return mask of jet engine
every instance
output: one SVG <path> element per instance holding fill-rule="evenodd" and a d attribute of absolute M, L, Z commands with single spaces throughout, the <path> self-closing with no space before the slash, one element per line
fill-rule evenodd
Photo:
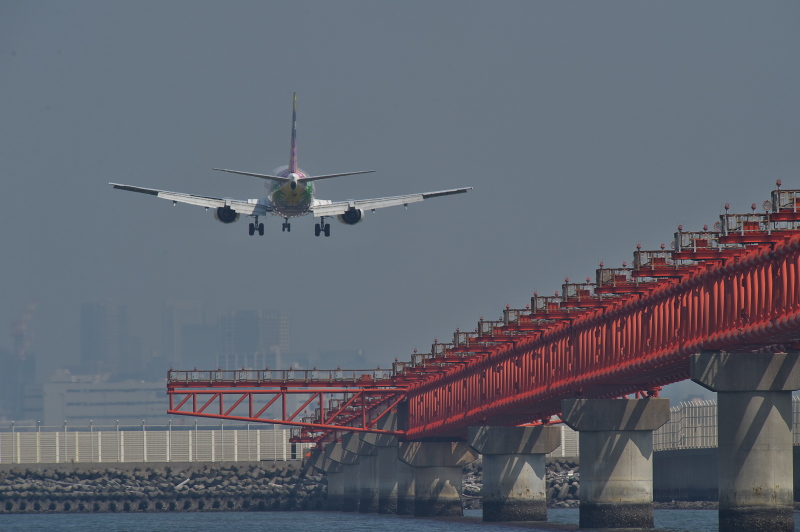
<path fill-rule="evenodd" d="M 215 219 L 222 223 L 229 224 L 235 222 L 239 219 L 240 215 L 228 206 L 219 207 L 214 211 L 214 215 Z"/>
<path fill-rule="evenodd" d="M 360 209 L 354 207 L 350 207 L 345 213 L 338 215 L 338 220 L 342 223 L 348 225 L 354 225 L 360 222 L 363 218 L 364 212 Z"/>

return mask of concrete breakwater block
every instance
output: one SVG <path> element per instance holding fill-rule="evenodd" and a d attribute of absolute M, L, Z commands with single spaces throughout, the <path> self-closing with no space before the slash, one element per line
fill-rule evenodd
<path fill-rule="evenodd" d="M 218 463 L 114 464 L 101 468 L 99 464 L 47 464 L 0 467 L 0 513 L 57 513 L 227 511 L 313 510 L 322 508 L 327 488 L 320 475 L 302 475 L 299 462 L 222 462 Z"/>
<path fill-rule="evenodd" d="M 565 457 L 563 458 L 549 458 L 546 463 L 546 481 L 547 491 L 546 506 L 555 508 L 577 507 L 580 499 L 580 463 L 577 457 Z M 463 488 L 463 499 L 465 509 L 482 509 L 482 461 L 479 459 L 464 467 Z"/>
<path fill-rule="evenodd" d="M 111 464 L 104 468 L 97 464 L 42 464 L 38 466 L 0 466 L 0 513 L 77 513 L 236 511 L 323 510 L 327 494 L 327 480 L 324 475 L 309 474 L 301 477 L 300 463 L 285 463 L 225 462 L 227 463 Z M 580 464 L 576 458 L 559 458 L 547 460 L 547 507 L 569 507 L 577 505 L 580 495 Z M 463 475 L 463 503 L 465 508 L 482 508 L 482 464 L 480 459 L 464 467 Z"/>

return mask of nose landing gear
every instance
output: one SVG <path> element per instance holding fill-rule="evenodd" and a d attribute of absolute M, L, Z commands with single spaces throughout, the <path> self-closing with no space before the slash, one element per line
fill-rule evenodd
<path fill-rule="evenodd" d="M 288 220 L 290 219 L 287 216 L 284 220 L 284 222 L 282 225 L 282 231 L 286 232 L 290 232 L 291 230 L 291 225 Z"/>

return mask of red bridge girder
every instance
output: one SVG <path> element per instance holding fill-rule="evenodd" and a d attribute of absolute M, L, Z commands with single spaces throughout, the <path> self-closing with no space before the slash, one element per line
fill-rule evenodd
<path fill-rule="evenodd" d="M 784 349 L 800 342 L 800 190 L 776 190 L 764 205 L 766 213 L 734 214 L 725 213 L 712 231 L 676 233 L 671 250 L 662 243 L 660 251 L 634 251 L 634 268 L 599 268 L 595 283 L 564 283 L 562 296 L 534 296 L 528 309 L 505 309 L 500 321 L 480 320 L 474 332 L 455 331 L 452 344 L 435 341 L 429 354 L 414 353 L 411 362 L 395 362 L 391 371 L 310 370 L 298 373 L 243 370 L 224 375 L 219 370 L 197 379 L 198 372 L 169 372 L 170 413 L 258 422 L 279 423 L 301 427 L 294 441 L 332 441 L 345 430 L 377 432 L 374 424 L 391 410 L 398 411 L 399 428 L 393 434 L 405 439 L 465 438 L 467 427 L 481 424 L 512 425 L 547 422 L 560 411 L 561 399 L 575 397 L 602 398 L 636 394 L 656 395 L 662 385 L 689 378 L 688 356 L 706 348 L 746 352 Z M 284 407 L 289 394 L 306 394 L 307 401 L 292 413 Z M 283 402 L 282 415 L 264 417 L 270 405 Z M 319 404 L 312 415 L 297 416 L 311 404 Z"/>
<path fill-rule="evenodd" d="M 659 386 L 689 378 L 688 356 L 703 349 L 722 349 L 730 351 L 779 350 L 800 341 L 800 236 L 794 236 L 788 241 L 754 250 L 743 257 L 728 259 L 722 264 L 695 271 L 680 283 L 662 283 L 647 295 L 638 294 L 610 301 L 607 307 L 587 312 L 571 322 L 558 324 L 537 338 L 521 339 L 441 375 L 412 384 L 407 390 L 408 404 L 407 438 L 442 436 L 462 437 L 467 426 L 485 424 L 516 425 L 538 421 L 559 413 L 561 399 L 569 397 L 616 397 L 642 390 L 656 390 Z"/>

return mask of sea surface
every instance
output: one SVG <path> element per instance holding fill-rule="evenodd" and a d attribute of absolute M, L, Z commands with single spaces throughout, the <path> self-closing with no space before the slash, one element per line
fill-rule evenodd
<path fill-rule="evenodd" d="M 290 532 L 342 531 L 353 532 L 478 532 L 482 530 L 507 530 L 571 531 L 578 530 L 578 509 L 548 509 L 548 523 L 483 523 L 481 510 L 466 510 L 464 518 L 419 518 L 400 516 L 333 512 L 230 512 L 62 514 L 16 514 L 0 515 L 0 531 L 7 532 L 52 531 L 99 532 L 138 532 L 161 531 L 178 532 L 201 531 L 205 532 L 245 530 L 249 531 Z M 712 532 L 718 529 L 717 510 L 669 510 L 654 510 L 656 530 L 688 532 Z M 795 514 L 795 531 L 800 532 L 800 515 Z"/>

